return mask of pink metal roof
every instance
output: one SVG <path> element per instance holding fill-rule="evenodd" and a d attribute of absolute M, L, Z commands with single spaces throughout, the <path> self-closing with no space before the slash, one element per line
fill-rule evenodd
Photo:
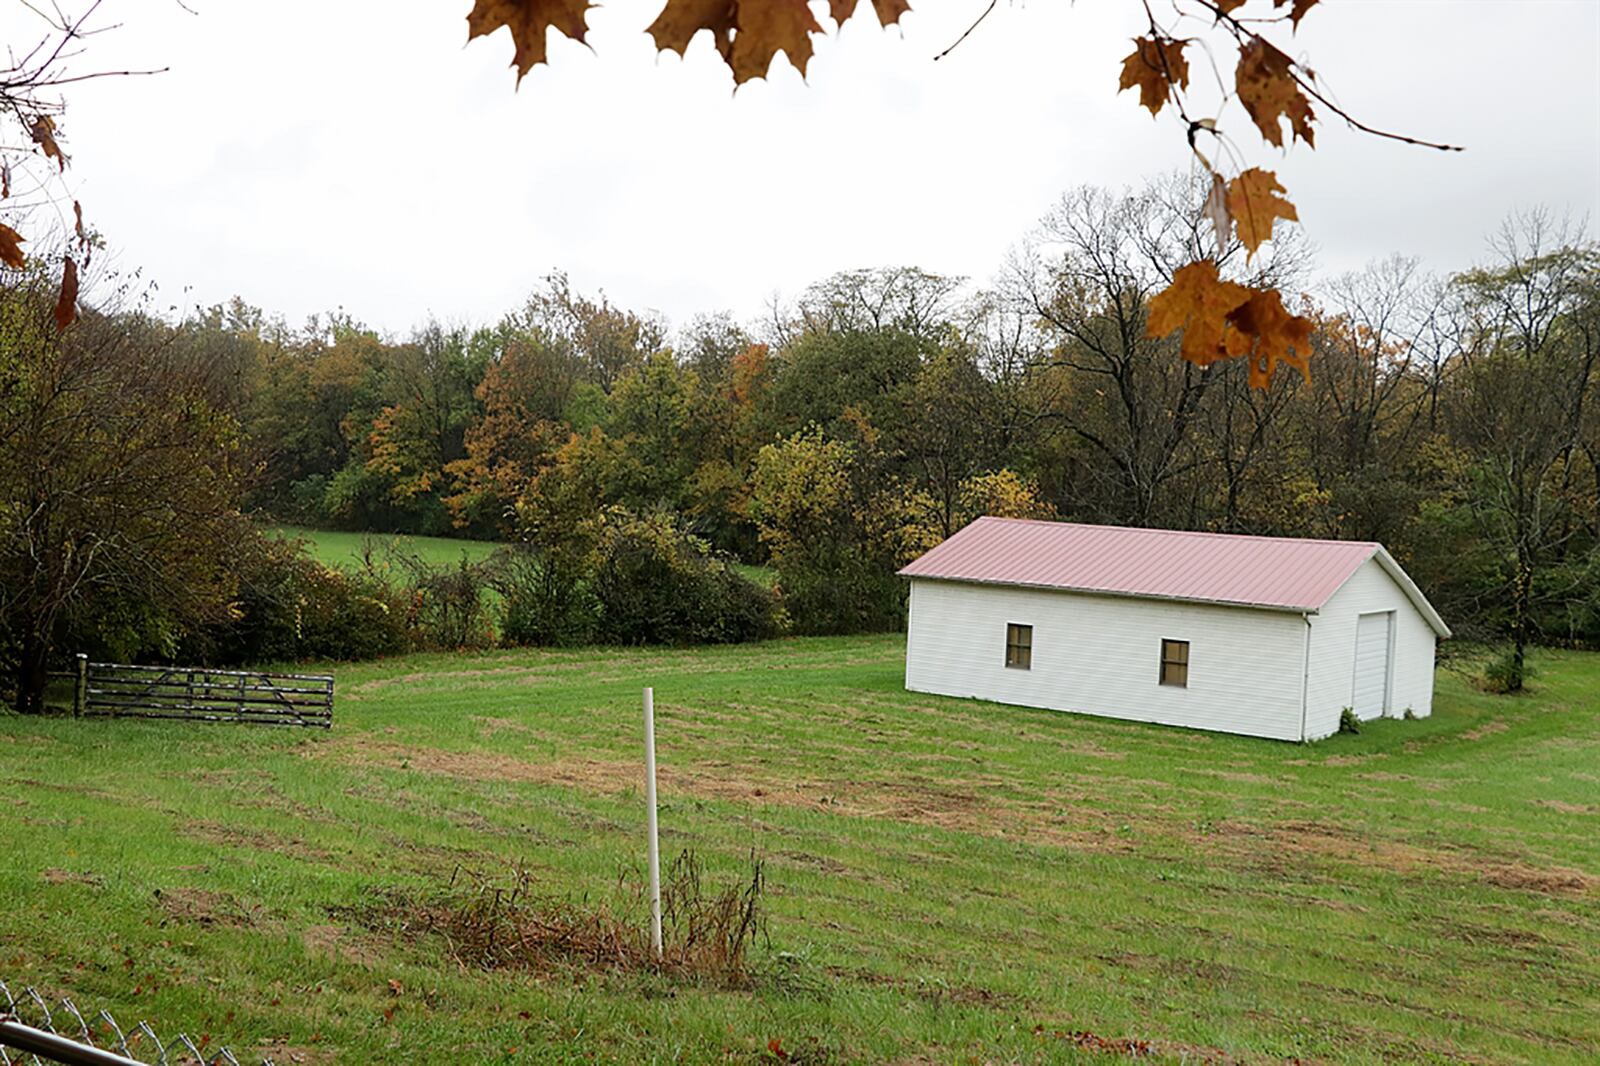
<path fill-rule="evenodd" d="M 1363 563 L 1381 550 L 1377 543 L 1280 538 L 1146 529 L 982 517 L 899 571 L 902 576 L 1041 587 L 1132 596 L 1258 606 L 1289 610 L 1317 610 Z"/>

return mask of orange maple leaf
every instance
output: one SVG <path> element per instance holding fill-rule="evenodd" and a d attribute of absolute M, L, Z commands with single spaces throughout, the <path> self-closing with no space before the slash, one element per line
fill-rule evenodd
<path fill-rule="evenodd" d="M 54 137 L 55 125 L 54 120 L 45 114 L 36 117 L 30 129 L 30 136 L 34 143 L 38 145 L 47 158 L 55 158 L 58 163 L 58 170 L 64 170 L 67 160 Z"/>
<path fill-rule="evenodd" d="M 1273 5 L 1276 9 L 1292 4 L 1290 20 L 1296 30 L 1300 21 L 1312 7 L 1316 4 L 1319 0 L 1274 0 Z"/>
<path fill-rule="evenodd" d="M 54 319 L 58 330 L 65 330 L 77 317 L 77 308 L 76 299 L 79 287 L 77 266 L 73 259 L 69 257 L 64 260 L 62 282 L 54 312 Z"/>
<path fill-rule="evenodd" d="M 25 257 L 19 245 L 27 238 L 22 237 L 19 232 L 0 222 L 0 262 L 15 269 L 22 269 L 25 265 Z"/>
<path fill-rule="evenodd" d="M 585 12 L 594 5 L 588 0 L 476 0 L 474 7 L 467 17 L 469 28 L 469 40 L 492 32 L 505 25 L 510 31 L 516 46 L 513 63 L 518 72 L 518 82 L 536 65 L 547 61 L 547 31 L 552 27 L 574 40 L 583 42 L 587 31 Z"/>
<path fill-rule="evenodd" d="M 670 0 L 648 30 L 659 48 L 684 54 L 691 39 L 702 30 L 710 31 L 722 56 L 732 70 L 736 85 L 766 75 L 777 52 L 782 51 L 803 77 L 813 52 L 810 36 L 824 32 L 805 0 Z M 907 6 L 895 0 L 873 0 L 881 21 L 894 21 Z M 831 10 L 834 18 L 841 22 L 853 13 L 855 4 L 834 0 Z"/>
<path fill-rule="evenodd" d="M 1183 52 L 1185 42 L 1172 39 L 1159 40 L 1147 37 L 1133 38 L 1136 49 L 1124 59 L 1119 92 L 1138 87 L 1140 91 L 1140 103 L 1157 115 L 1169 98 L 1173 87 L 1186 88 L 1189 82 L 1188 64 Z"/>
<path fill-rule="evenodd" d="M 1309 360 L 1313 350 L 1310 341 L 1313 325 L 1309 318 L 1290 314 L 1284 307 L 1279 293 L 1273 289 L 1251 290 L 1247 301 L 1227 314 L 1227 321 L 1239 337 L 1247 339 L 1248 347 L 1238 353 L 1249 358 L 1249 382 L 1252 387 L 1266 389 L 1270 384 L 1278 363 L 1283 362 L 1297 369 L 1309 381 Z"/>
<path fill-rule="evenodd" d="M 1251 298 L 1252 290 L 1243 285 L 1221 279 L 1214 260 L 1204 259 L 1189 264 L 1176 271 L 1168 288 L 1150 298 L 1146 334 L 1156 338 L 1182 329 L 1180 353 L 1184 359 L 1203 367 L 1218 360 L 1244 354 L 1243 343 L 1235 342 L 1231 351 L 1228 345 L 1228 316 Z"/>
<path fill-rule="evenodd" d="M 729 61 L 737 85 L 756 77 L 765 77 L 777 52 L 783 51 L 791 64 L 804 78 L 807 65 L 813 53 L 810 34 L 822 32 L 822 28 L 813 15 L 806 0 L 739 0 L 737 7 L 738 24 Z"/>
<path fill-rule="evenodd" d="M 907 0 L 871 0 L 882 27 L 898 23 L 900 16 L 911 10 Z M 840 27 L 854 12 L 858 4 L 858 0 L 830 0 L 830 15 Z"/>
<path fill-rule="evenodd" d="M 1238 236 L 1247 249 L 1247 259 L 1253 255 L 1263 243 L 1271 238 L 1275 219 L 1280 218 L 1298 222 L 1297 210 L 1291 202 L 1277 194 L 1285 191 L 1273 172 L 1251 167 L 1228 184 L 1228 209 L 1234 220 Z"/>
<path fill-rule="evenodd" d="M 1294 79 L 1291 58 L 1258 36 L 1242 48 L 1236 72 L 1236 87 L 1240 101 L 1267 141 L 1278 147 L 1283 147 L 1281 120 L 1287 118 L 1294 136 L 1314 147 L 1313 114 L 1307 98 Z"/>
<path fill-rule="evenodd" d="M 659 50 L 670 50 L 684 56 L 689 42 L 702 29 L 712 33 L 718 50 L 727 62 L 731 53 L 733 32 L 737 26 L 737 0 L 670 0 L 647 31 L 654 39 Z"/>

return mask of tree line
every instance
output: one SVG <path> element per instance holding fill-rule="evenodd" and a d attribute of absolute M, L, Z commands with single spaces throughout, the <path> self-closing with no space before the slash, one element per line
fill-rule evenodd
<path fill-rule="evenodd" d="M 1593 364 L 1600 349 L 1600 253 L 1584 235 L 1536 212 L 1506 223 L 1482 267 L 1442 278 L 1401 257 L 1311 285 L 1312 251 L 1288 234 L 1249 258 L 1235 240 L 1218 260 L 1225 276 L 1302 295 L 1297 311 L 1315 322 L 1309 377 L 1281 369 L 1259 389 L 1245 360 L 1199 366 L 1178 357 L 1180 337 L 1147 335 L 1150 298 L 1215 238 L 1196 209 L 1206 190 L 1175 176 L 1127 193 L 1084 187 L 1063 197 L 985 290 L 915 268 L 848 271 L 819 282 L 753 324 L 707 314 L 680 326 L 578 291 L 556 274 L 492 326 L 429 325 L 396 339 L 338 313 L 291 327 L 238 300 L 174 322 L 139 310 L 98 310 L 58 335 L 43 274 L 8 273 L 0 335 L 0 476 L 5 482 L 0 632 L 13 675 L 91 639 L 141 655 L 357 654 L 340 642 L 242 644 L 240 635 L 274 603 L 288 634 L 311 600 L 277 568 L 241 562 L 283 554 L 255 533 L 260 518 L 355 530 L 462 535 L 514 544 L 491 574 L 502 615 L 450 631 L 523 641 L 747 639 L 780 631 L 843 632 L 893 628 L 903 619 L 898 567 L 981 513 L 1258 534 L 1382 540 L 1461 634 L 1507 642 L 1499 684 L 1520 687 L 1528 643 L 1600 641 L 1600 425 Z M 403 592 L 345 591 L 379 605 L 360 626 L 481 596 L 441 597 L 449 576 L 412 570 Z M 745 579 L 736 563 L 770 566 L 776 587 Z"/>

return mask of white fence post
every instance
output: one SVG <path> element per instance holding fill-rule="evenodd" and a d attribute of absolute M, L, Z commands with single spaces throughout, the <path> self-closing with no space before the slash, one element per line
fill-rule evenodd
<path fill-rule="evenodd" d="M 661 961 L 663 953 L 656 777 L 656 761 L 653 698 L 653 688 L 647 686 L 643 691 L 643 709 L 645 733 L 645 753 L 649 883 L 651 922 L 651 944 L 656 960 Z"/>

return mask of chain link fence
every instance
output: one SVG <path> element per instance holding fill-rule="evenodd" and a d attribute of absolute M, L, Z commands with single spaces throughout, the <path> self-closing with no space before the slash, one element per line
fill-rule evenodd
<path fill-rule="evenodd" d="M 125 1031 L 110 1013 L 103 1009 L 88 1017 L 69 997 L 52 1000 L 29 985 L 16 994 L 0 979 L 0 1066 L 40 1066 L 49 1062 L 73 1066 L 241 1066 L 241 1061 L 226 1048 L 208 1049 L 181 1033 L 169 1040 L 160 1037 L 149 1021 L 141 1021 Z M 270 1059 L 253 1060 L 263 1066 L 274 1066 Z"/>

